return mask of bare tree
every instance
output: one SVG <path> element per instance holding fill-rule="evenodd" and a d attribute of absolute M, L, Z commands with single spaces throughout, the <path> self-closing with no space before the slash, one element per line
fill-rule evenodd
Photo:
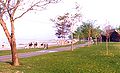
<path fill-rule="evenodd" d="M 19 18 L 20 18 L 27 13 L 32 10 L 40 10 L 46 7 L 48 4 L 52 3 L 56 3 L 59 1 L 57 0 L 0 0 L 0 23 L 2 27 L 9 42 L 11 48 L 12 58 L 12 65 L 17 66 L 19 65 L 18 54 L 17 55 L 16 45 L 15 34 L 14 25 L 14 21 Z M 8 28 L 6 25 L 6 21 L 7 23 L 6 17 L 11 25 L 11 30 L 9 33 Z M 23 10 L 19 13 L 19 15 L 15 17 L 15 13 L 19 11 L 19 10 Z"/>
<path fill-rule="evenodd" d="M 110 40 L 110 32 L 112 28 L 109 24 L 108 26 L 105 27 L 106 39 L 106 48 L 107 52 L 106 50 L 106 55 L 110 54 L 109 53 L 108 48 L 109 44 L 108 43 Z"/>
<path fill-rule="evenodd" d="M 56 33 L 55 34 L 58 38 L 62 38 L 62 42 L 61 45 L 63 45 L 63 42 L 66 37 L 66 34 L 67 36 L 70 32 L 71 27 L 72 23 L 68 20 L 69 18 L 69 13 L 66 13 L 62 16 L 58 16 L 57 18 L 53 19 L 50 20 L 55 23 Z"/>

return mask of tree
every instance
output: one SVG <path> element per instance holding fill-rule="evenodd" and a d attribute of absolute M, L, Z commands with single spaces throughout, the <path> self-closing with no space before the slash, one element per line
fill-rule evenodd
<path fill-rule="evenodd" d="M 101 39 L 101 34 L 100 33 L 102 32 L 99 25 L 98 27 L 94 27 L 93 32 L 93 38 L 95 38 L 95 42 L 96 46 L 98 41 L 97 40 L 97 38 L 99 38 Z"/>
<path fill-rule="evenodd" d="M 115 29 L 120 33 L 120 26 Z"/>
<path fill-rule="evenodd" d="M 116 29 L 119 30 L 120 30 L 120 26 Z"/>
<path fill-rule="evenodd" d="M 32 0 L 34 1 L 30 0 L 25 0 L 27 1 L 23 0 L 0 0 L 0 23 L 4 31 L 9 43 L 11 48 L 12 58 L 12 63 L 14 66 L 18 66 L 19 64 L 18 56 L 16 48 L 15 32 L 14 27 L 14 21 L 19 18 L 20 18 L 27 13 L 32 10 L 39 10 L 38 8 L 42 9 L 48 5 L 48 4 L 52 3 L 56 3 L 59 1 L 57 0 Z M 11 25 L 11 32 L 8 31 L 8 27 L 6 25 L 7 20 L 4 18 L 8 18 L 8 20 Z M 15 13 L 19 11 L 20 10 L 22 10 L 19 15 L 20 16 L 15 16 Z M 26 6 L 27 5 L 29 6 Z"/>
<path fill-rule="evenodd" d="M 94 24 L 96 20 L 92 21 L 88 20 L 89 21 L 83 22 L 81 23 L 83 24 L 78 27 L 77 28 L 77 29 L 74 33 L 79 36 L 79 38 L 89 39 L 88 40 L 88 47 L 90 45 L 90 41 L 91 37 L 95 37 L 96 35 L 96 39 L 99 33 L 98 30 L 101 30 L 97 28 L 100 28 L 98 27 L 95 28 L 93 25 Z"/>
<path fill-rule="evenodd" d="M 110 33 L 112 28 L 111 25 L 109 25 L 104 28 L 105 29 L 106 39 L 106 48 L 107 52 L 106 50 L 106 55 L 110 54 L 109 53 L 108 48 L 109 44 L 108 43 L 110 40 Z"/>
<path fill-rule="evenodd" d="M 75 37 L 79 40 L 83 38 L 84 38 L 84 36 L 82 32 L 81 31 L 80 27 L 78 27 L 74 33 L 75 34 L 74 37 L 75 39 Z"/>
<path fill-rule="evenodd" d="M 88 38 L 88 46 L 90 46 L 90 37 L 92 37 L 93 29 L 93 24 L 90 22 L 83 22 L 83 25 L 80 26 L 81 30 L 81 31 L 84 35 L 85 38 Z"/>
<path fill-rule="evenodd" d="M 50 19 L 51 21 L 55 23 L 55 28 L 57 29 L 55 34 L 58 38 L 62 38 L 64 40 L 69 33 L 70 35 L 73 31 L 73 26 L 79 21 L 80 21 L 81 16 L 82 17 L 80 13 L 80 9 L 79 11 L 80 7 L 80 6 L 76 4 L 75 11 L 74 9 L 75 13 L 71 13 L 69 12 L 68 14 L 68 12 L 63 15 L 59 16 L 58 17 L 54 19 Z M 71 37 L 72 39 L 72 34 Z"/>
<path fill-rule="evenodd" d="M 55 35 L 59 38 L 65 38 L 67 34 L 68 35 L 69 34 L 71 25 L 73 25 L 69 22 L 68 18 L 70 17 L 68 15 L 70 14 L 68 13 L 64 14 L 63 16 L 59 16 L 55 19 L 51 19 L 51 21 L 55 23 L 55 28 L 57 29 Z"/>

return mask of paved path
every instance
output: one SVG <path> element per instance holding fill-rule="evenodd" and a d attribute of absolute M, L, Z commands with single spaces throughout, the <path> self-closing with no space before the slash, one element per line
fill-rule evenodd
<path fill-rule="evenodd" d="M 52 49 L 44 50 L 34 52 L 24 53 L 20 53 L 18 54 L 19 58 L 25 58 L 33 56 L 41 55 L 54 52 L 66 51 L 71 50 L 71 46 L 67 46 L 69 47 L 64 47 Z M 3 56 L 0 56 L 0 62 L 3 62 L 11 60 L 11 55 L 7 55 Z M 75 45 L 74 44 L 73 49 L 77 49 L 75 48 L 86 46 L 88 44 L 81 44 L 77 45 Z"/>

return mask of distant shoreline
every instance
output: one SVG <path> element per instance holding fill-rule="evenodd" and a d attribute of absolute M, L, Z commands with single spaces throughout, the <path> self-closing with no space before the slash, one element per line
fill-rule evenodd
<path fill-rule="evenodd" d="M 20 45 L 18 43 L 17 46 L 16 45 L 17 49 L 24 49 L 26 48 L 24 47 L 29 45 L 27 43 L 25 44 Z M 0 50 L 11 50 L 9 44 L 5 44 L 4 48 L 3 49 L 1 45 Z M 58 44 L 56 43 L 49 43 L 51 42 L 47 43 L 49 47 L 52 46 L 56 46 Z M 40 46 L 42 44 L 40 43 L 37 45 Z M 38 47 L 38 48 L 42 48 L 43 46 L 42 47 Z M 26 47 L 28 48 L 30 47 Z"/>
<path fill-rule="evenodd" d="M 48 47 L 55 46 L 63 44 L 63 42 L 60 40 L 49 40 L 45 41 L 33 40 L 35 41 L 31 40 L 25 40 L 23 41 L 22 39 L 20 43 L 20 41 L 16 43 L 17 50 L 18 49 L 23 49 L 34 48 L 34 45 L 37 41 L 37 46 L 35 47 L 39 48 L 43 48 L 44 47 L 44 44 L 48 44 Z M 11 49 L 9 45 L 9 43 L 2 43 L 4 44 L 0 44 L 0 50 L 11 50 Z M 70 40 L 68 40 L 64 42 L 64 44 L 67 44 L 65 45 L 70 44 L 72 44 L 70 42 L 72 41 Z M 74 43 L 78 41 L 79 40 L 74 39 L 73 43 L 74 41 Z M 29 46 L 30 43 L 32 43 L 32 46 Z M 4 46 L 1 45 L 5 44 L 4 45 Z M 42 43 L 43 45 L 41 45 Z M 69 43 L 68 43 L 68 42 L 69 42 Z"/>

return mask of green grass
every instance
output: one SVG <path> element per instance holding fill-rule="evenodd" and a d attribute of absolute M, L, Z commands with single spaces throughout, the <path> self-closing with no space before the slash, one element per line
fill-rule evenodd
<path fill-rule="evenodd" d="M 18 53 L 23 53 L 32 52 L 36 51 L 43 50 L 43 48 L 32 48 L 30 49 L 20 49 L 19 48 Z M 11 51 L 9 50 L 1 50 L 0 52 L 0 56 L 6 55 L 10 55 L 11 53 Z"/>
<path fill-rule="evenodd" d="M 82 44 L 87 43 L 83 41 L 79 41 L 74 44 Z"/>
<path fill-rule="evenodd" d="M 31 48 L 29 49 L 19 49 L 17 50 L 19 54 L 20 53 L 25 53 L 37 51 L 44 50 L 44 48 Z M 0 56 L 6 55 L 10 55 L 11 54 L 11 50 L 0 50 Z M 47 49 L 52 49 L 57 48 L 71 46 L 69 45 L 64 45 L 60 46 L 52 46 Z"/>
<path fill-rule="evenodd" d="M 24 53 L 37 51 L 44 50 L 43 48 L 32 48 L 28 49 L 20 49 L 19 48 L 18 53 Z M 10 55 L 11 53 L 11 51 L 9 50 L 0 50 L 0 56 L 6 55 Z M 71 46 L 69 45 L 63 45 L 59 46 L 52 46 L 47 49 L 52 49 L 57 48 Z M 74 44 L 75 45 L 83 43 L 82 44 L 85 42 L 80 42 L 80 41 Z"/>
<path fill-rule="evenodd" d="M 60 52 L 56 53 L 51 53 L 43 55 L 27 58 L 20 59 L 20 61 L 21 65 L 17 67 L 12 66 L 8 63 L 0 63 L 0 72 L 3 73 L 120 73 L 120 47 L 118 47 L 120 44 L 120 43 L 109 43 L 109 53 L 107 56 L 106 53 L 105 43 L 102 44 L 94 45 L 93 45 L 90 47 L 82 47 L 73 51 Z"/>
<path fill-rule="evenodd" d="M 63 47 L 71 46 L 71 44 L 67 45 L 59 45 L 58 47 L 58 45 L 50 47 L 47 49 L 51 49 Z M 75 43 L 72 45 L 84 44 L 86 42 L 79 41 Z"/>

